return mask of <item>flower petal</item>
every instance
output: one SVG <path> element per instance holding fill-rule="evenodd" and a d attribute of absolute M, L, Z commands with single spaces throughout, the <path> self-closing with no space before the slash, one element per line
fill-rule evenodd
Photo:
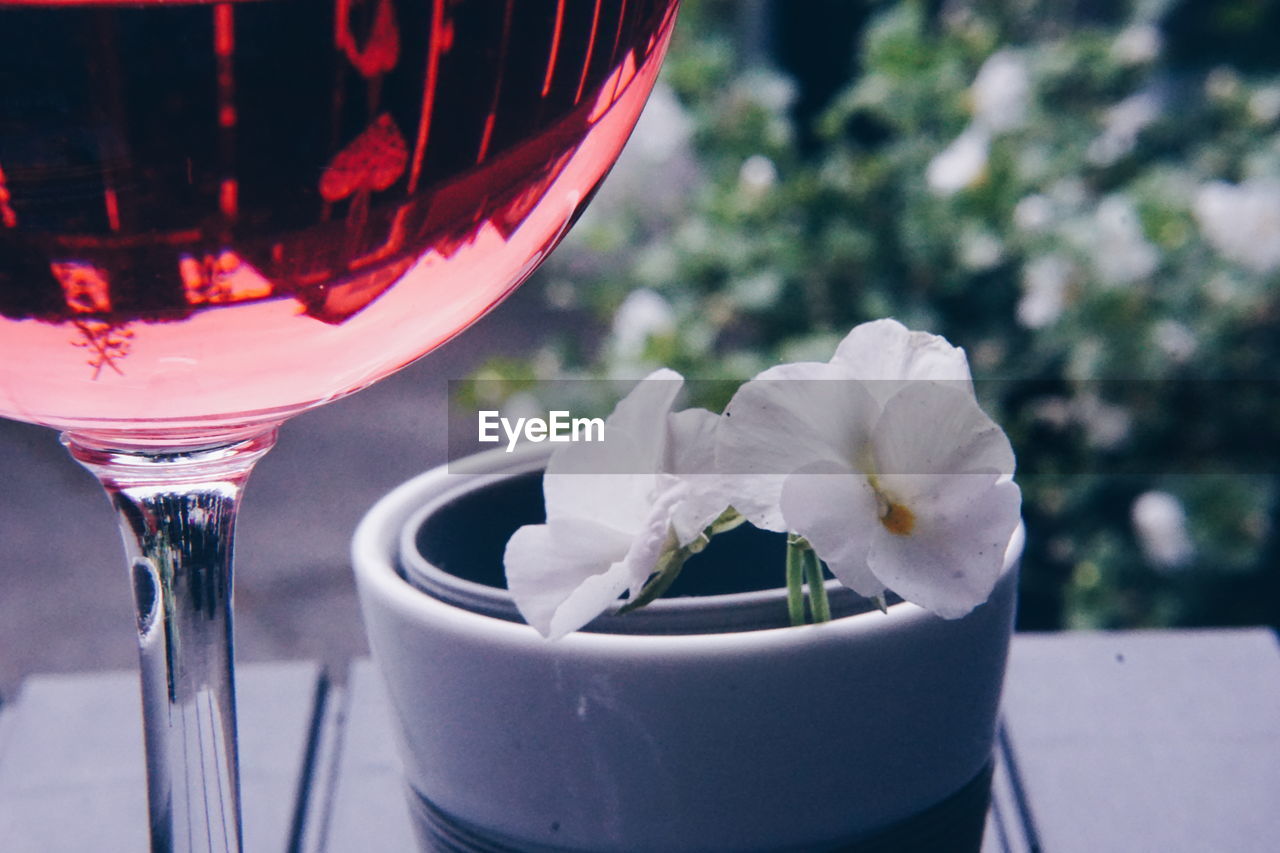
<path fill-rule="evenodd" d="M 617 405 L 605 422 L 604 441 L 567 443 L 550 456 L 544 478 L 544 496 L 548 520 L 569 518 L 590 519 L 622 531 L 635 532 L 645 523 L 657 483 L 655 475 L 665 467 L 670 410 L 684 383 L 678 373 L 665 369 L 654 372 L 639 382 Z"/>
<path fill-rule="evenodd" d="M 895 319 L 883 319 L 861 324 L 853 329 L 838 346 L 830 363 L 842 365 L 853 378 L 871 380 L 869 390 L 882 403 L 898 390 L 901 380 L 940 380 L 953 381 L 972 394 L 971 375 L 964 350 L 952 345 L 942 337 L 924 332 L 909 330 Z"/>
<path fill-rule="evenodd" d="M 692 408 L 670 414 L 667 419 L 667 433 L 666 460 L 662 470 L 679 475 L 715 474 L 715 451 L 716 431 L 720 421 L 719 417 L 706 409 Z"/>
<path fill-rule="evenodd" d="M 638 382 L 616 406 L 605 422 L 605 444 L 612 440 L 610 436 L 621 432 L 628 435 L 634 443 L 630 451 L 637 454 L 630 471 L 655 472 L 664 467 L 667 438 L 667 421 L 676 399 L 683 387 L 683 377 L 677 372 L 664 368 L 653 372 Z"/>
<path fill-rule="evenodd" d="M 508 542 L 504 556 L 508 587 L 523 617 L 545 637 L 556 638 L 585 625 L 610 606 L 631 583 L 625 560 L 633 539 L 624 533 L 588 521 L 569 519 L 542 525 L 527 525 L 518 529 Z"/>
<path fill-rule="evenodd" d="M 804 537 L 840 582 L 863 596 L 872 597 L 883 592 L 886 586 L 869 571 L 867 559 L 870 546 L 880 526 L 877 511 L 877 499 L 865 476 L 846 466 L 829 463 L 817 463 L 787 477 L 781 492 L 781 511 L 787 527 Z"/>
<path fill-rule="evenodd" d="M 953 474 L 988 472 L 1011 475 L 1015 466 L 1014 453 L 1006 435 L 982 410 L 973 397 L 950 382 L 922 381 L 905 386 L 887 401 L 871 434 L 875 471 L 884 481 L 896 475 Z"/>
<path fill-rule="evenodd" d="M 953 475 L 945 488 L 946 498 L 928 507 L 913 506 L 917 512 L 912 530 L 904 536 L 885 529 L 878 530 L 867 558 L 872 572 L 898 595 L 947 619 L 960 618 L 988 599 L 1000 576 L 1008 544 L 1019 520 L 1021 500 L 1019 487 L 1011 481 L 991 475 Z"/>
<path fill-rule="evenodd" d="M 723 487 L 723 479 L 715 473 L 715 449 L 716 431 L 721 419 L 716 415 L 704 409 L 689 409 L 670 415 L 668 422 L 667 470 L 685 483 L 681 499 L 673 506 L 670 521 L 680 546 L 687 545 L 698 537 L 729 505 L 730 501 Z"/>
<path fill-rule="evenodd" d="M 810 362 L 782 365 L 765 371 L 739 389 L 727 407 L 717 437 L 716 462 L 732 505 L 759 527 L 771 530 L 784 530 L 778 504 L 785 476 L 820 461 L 844 466 L 857 456 L 868 437 L 879 408 L 862 382 L 851 381 L 843 366 Z"/>
<path fill-rule="evenodd" d="M 656 474 L 638 469 L 637 459 L 644 453 L 626 433 L 618 432 L 610 433 L 606 427 L 604 442 L 580 442 L 565 444 L 550 457 L 543 479 L 544 502 L 548 521 L 567 519 L 588 519 L 626 533 L 634 533 L 642 527 L 648 514 L 652 494 L 656 484 Z"/>

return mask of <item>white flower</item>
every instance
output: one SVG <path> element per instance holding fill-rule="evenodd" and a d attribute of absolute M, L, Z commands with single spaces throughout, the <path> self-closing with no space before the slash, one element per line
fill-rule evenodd
<path fill-rule="evenodd" d="M 1016 129 L 1025 123 L 1030 103 L 1031 81 L 1025 60 L 1017 53 L 1011 50 L 1000 50 L 988 58 L 980 69 L 971 87 L 974 124 L 995 135 Z"/>
<path fill-rule="evenodd" d="M 998 237 L 989 231 L 979 231 L 969 230 L 962 234 L 959 245 L 958 260 L 966 269 L 974 271 L 985 271 L 993 268 L 1003 260 L 1004 248 Z"/>
<path fill-rule="evenodd" d="M 958 618 L 986 599 L 999 576 L 1008 543 L 1018 523 L 1021 493 L 1011 479 L 1015 459 L 1006 436 L 976 405 L 964 352 L 935 336 L 909 331 L 891 319 L 859 326 L 842 342 L 831 362 L 786 364 L 766 371 L 742 387 L 729 404 L 717 438 L 716 463 L 725 474 L 728 502 L 760 527 L 797 532 L 806 539 L 840 581 L 864 596 L 876 596 L 887 588 L 945 618 Z"/>
<path fill-rule="evenodd" d="M 1238 72 L 1229 66 L 1219 66 L 1211 71 L 1205 78 L 1205 92 L 1210 98 L 1220 101 L 1227 101 L 1236 98 L 1242 89 L 1242 81 Z"/>
<path fill-rule="evenodd" d="M 1152 86 L 1132 95 L 1113 106 L 1104 114 L 1102 133 L 1091 142 L 1086 152 L 1087 159 L 1095 165 L 1110 166 L 1131 152 L 1142 132 L 1161 117 L 1166 99 L 1161 91 Z"/>
<path fill-rule="evenodd" d="M 1280 180 L 1255 178 L 1237 185 L 1215 182 L 1202 186 L 1194 202 L 1195 217 L 1207 240 L 1225 257 L 1256 273 L 1267 274 L 1280 268 Z"/>
<path fill-rule="evenodd" d="M 1137 538 L 1147 560 L 1158 569 L 1175 569 L 1184 566 L 1193 558 L 1195 550 L 1186 529 L 1186 514 L 1181 502 L 1174 496 L 1164 491 L 1148 491 L 1137 498 L 1132 506 L 1131 518 Z"/>
<path fill-rule="evenodd" d="M 712 471 L 716 416 L 699 408 L 674 413 L 670 410 L 683 384 L 680 375 L 664 368 L 641 381 L 605 421 L 604 442 L 566 443 L 551 456 L 543 479 L 547 523 L 520 527 L 508 542 L 504 558 L 509 589 L 523 617 L 543 635 L 553 639 L 580 628 L 616 602 L 625 591 L 636 597 L 665 554 L 695 541 L 725 507 L 704 483 L 712 478 L 685 476 Z"/>
<path fill-rule="evenodd" d="M 1096 393 L 1084 393 L 1074 401 L 1072 408 L 1073 418 L 1083 427 L 1086 440 L 1090 446 L 1102 450 L 1113 450 L 1122 444 L 1129 436 L 1132 426 L 1132 417 L 1128 409 L 1102 400 Z"/>
<path fill-rule="evenodd" d="M 882 405 L 905 385 L 916 380 L 948 381 L 973 396 L 966 353 L 938 336 L 910 330 L 893 319 L 883 319 L 858 325 L 842 340 L 828 363 L 802 362 L 780 365 L 766 370 L 740 388 L 728 406 L 716 440 L 716 469 L 726 476 L 725 489 L 731 491 L 733 507 L 759 528 L 776 531 L 787 530 L 778 505 L 785 477 L 824 452 L 828 435 L 841 432 L 845 425 L 866 415 L 847 408 L 851 401 L 837 390 L 857 386 L 855 404 L 868 395 L 874 404 Z"/>
<path fill-rule="evenodd" d="M 747 158 L 740 167 L 738 185 L 739 191 L 748 199 L 754 201 L 765 197 L 772 188 L 776 185 L 778 178 L 777 168 L 771 159 L 761 154 L 756 154 Z"/>
<path fill-rule="evenodd" d="M 1256 122 L 1268 125 L 1280 119 L 1280 86 L 1274 85 L 1259 87 L 1249 98 L 1247 107 L 1250 115 Z"/>
<path fill-rule="evenodd" d="M 931 190 L 938 195 L 947 196 L 977 184 L 985 174 L 989 153 L 989 133 L 975 125 L 971 125 L 945 149 L 933 158 L 926 169 L 926 181 Z"/>
<path fill-rule="evenodd" d="M 1030 232 L 1040 232 L 1046 230 L 1053 222 L 1055 214 L 1053 201 L 1043 194 L 1033 194 L 1020 199 L 1013 210 L 1013 223 L 1020 230 Z"/>
<path fill-rule="evenodd" d="M 925 175 L 928 186 L 936 195 L 947 196 L 980 183 L 986 172 L 991 141 L 994 136 L 1017 129 L 1026 123 L 1030 105 L 1031 84 L 1026 62 L 1019 53 L 1009 50 L 1002 50 L 990 56 L 979 70 L 970 89 L 973 117 L 968 127 L 929 163 Z"/>
<path fill-rule="evenodd" d="M 792 79 L 785 75 L 770 71 L 763 67 L 758 67 L 741 75 L 738 80 L 738 92 L 751 102 L 759 105 L 770 112 L 778 113 L 788 110 L 797 97 L 797 88 Z"/>
<path fill-rule="evenodd" d="M 654 87 L 628 141 L 627 150 L 631 157 L 643 158 L 648 167 L 662 166 L 684 155 L 691 141 L 695 122 L 683 105 L 672 88 L 663 82 L 659 82 Z"/>
<path fill-rule="evenodd" d="M 1151 276 L 1158 268 L 1160 257 L 1158 249 L 1147 240 L 1137 212 L 1130 201 L 1121 196 L 1113 195 L 1104 199 L 1099 205 L 1094 218 L 1094 232 L 1089 241 L 1093 265 L 1103 283 L 1123 285 L 1131 284 Z"/>
<path fill-rule="evenodd" d="M 629 293 L 615 313 L 611 333 L 611 346 L 614 359 L 627 366 L 638 364 L 643 360 L 645 349 L 652 337 L 673 334 L 676 326 L 675 314 L 669 302 L 660 294 L 650 288 L 637 288 Z"/>
<path fill-rule="evenodd" d="M 1141 65 L 1149 63 L 1158 57 L 1162 44 L 1161 36 L 1157 27 L 1149 23 L 1133 24 L 1121 31 L 1112 44 L 1112 54 L 1120 63 L 1128 65 Z"/>
<path fill-rule="evenodd" d="M 704 177 L 693 147 L 694 119 L 668 84 L 659 81 L 653 89 L 621 155 L 584 216 L 586 222 L 608 223 L 613 218 L 624 217 L 628 220 L 638 216 L 643 223 L 670 222 L 687 208 L 694 193 L 690 191 L 702 182 Z M 570 230 L 570 241 L 581 241 L 587 234 L 576 228 Z M 662 174 L 663 180 L 654 180 L 654 174 Z"/>
<path fill-rule="evenodd" d="M 1066 305 L 1068 289 L 1076 269 L 1069 261 L 1058 255 L 1048 255 L 1034 259 L 1025 266 L 1022 277 L 1023 295 L 1016 309 L 1017 320 L 1024 326 L 1033 329 L 1043 328 L 1052 324 L 1059 318 Z"/>
<path fill-rule="evenodd" d="M 1184 324 L 1172 319 L 1165 319 L 1156 323 L 1153 329 L 1153 334 L 1156 345 L 1171 361 L 1180 364 L 1188 362 L 1195 353 L 1198 347 L 1198 341 L 1194 333 Z"/>

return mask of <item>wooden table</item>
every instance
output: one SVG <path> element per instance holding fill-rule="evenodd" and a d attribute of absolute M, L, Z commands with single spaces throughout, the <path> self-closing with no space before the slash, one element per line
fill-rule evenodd
<path fill-rule="evenodd" d="M 1138 851 L 1243 853 L 1280 850 L 1280 647 L 1271 631 L 1258 629 L 1170 632 L 1080 633 L 1016 636 L 1012 650 L 984 853 Z M 373 853 L 414 850 L 385 701 L 375 668 L 363 659 L 335 679 L 306 662 L 242 666 L 238 672 L 246 846 L 249 853 Z M 146 849 L 145 791 L 136 674 L 103 674 L 31 677 L 11 703 L 0 710 L 0 851 L 7 853 L 132 853 Z"/>

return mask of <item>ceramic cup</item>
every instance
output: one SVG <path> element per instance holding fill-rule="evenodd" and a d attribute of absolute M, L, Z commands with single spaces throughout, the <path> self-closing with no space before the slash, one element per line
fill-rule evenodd
<path fill-rule="evenodd" d="M 761 627 L 785 624 L 785 592 L 773 588 L 661 601 L 635 614 L 607 618 L 553 643 L 520 621 L 500 584 L 502 546 L 512 529 L 540 518 L 538 479 L 546 451 L 490 452 L 470 459 L 465 476 L 437 468 L 397 488 L 371 509 L 356 532 L 352 557 L 371 650 L 384 676 L 398 726 L 411 803 L 424 849 L 554 851 L 739 851 L 853 849 L 911 838 L 924 849 L 961 849 L 979 844 L 999 698 L 1013 616 L 1021 530 L 1009 548 L 1004 575 L 990 600 L 963 619 L 947 621 L 905 602 L 864 613 L 857 597 L 833 586 L 833 608 L 843 615 L 821 626 Z M 776 579 L 781 575 L 781 557 L 753 544 L 729 559 L 734 573 L 758 562 Z"/>

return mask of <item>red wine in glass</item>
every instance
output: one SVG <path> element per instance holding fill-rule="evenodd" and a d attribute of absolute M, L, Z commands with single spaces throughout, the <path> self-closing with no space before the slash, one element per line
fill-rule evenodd
<path fill-rule="evenodd" d="M 223 426 L 275 419 L 366 385 L 453 336 L 518 284 L 558 240 L 617 155 L 650 87 L 672 18 L 672 0 L 259 0 L 219 3 L 0 2 L 0 415 L 75 430 L 215 431 Z"/>
<path fill-rule="evenodd" d="M 231 644 L 231 537 L 240 488 L 284 418 L 374 382 L 458 333 L 528 276 L 566 231 L 617 156 L 653 84 L 675 19 L 674 0 L 0 0 L 0 416 L 57 427 L 74 456 L 101 479 L 118 511 L 127 551 L 140 641 L 152 851 L 239 851 L 241 840 Z"/>

